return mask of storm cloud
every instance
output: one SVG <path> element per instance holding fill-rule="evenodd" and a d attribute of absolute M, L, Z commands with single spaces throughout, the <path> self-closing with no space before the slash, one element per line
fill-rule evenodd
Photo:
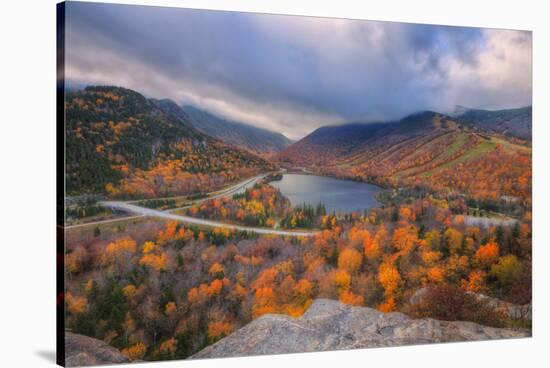
<path fill-rule="evenodd" d="M 66 13 L 66 81 L 75 84 L 100 84 L 124 86 L 157 98 L 169 97 L 181 104 L 191 104 L 221 116 L 278 131 L 296 140 L 322 125 L 348 122 L 366 122 L 398 119 L 409 113 L 428 109 L 449 113 L 456 105 L 492 109 L 515 107 L 532 104 L 531 32 L 366 21 L 138 6 L 68 2 Z"/>

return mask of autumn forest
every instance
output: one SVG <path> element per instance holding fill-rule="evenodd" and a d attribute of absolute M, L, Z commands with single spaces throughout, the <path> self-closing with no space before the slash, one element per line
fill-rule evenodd
<path fill-rule="evenodd" d="M 414 115 L 393 123 L 321 128 L 279 152 L 260 152 L 212 137 L 202 132 L 183 110 L 171 109 L 134 91 L 119 87 L 91 87 L 66 93 L 66 139 L 65 322 L 66 330 L 96 338 L 115 347 L 131 360 L 158 360 L 187 358 L 267 313 L 300 317 L 317 298 L 330 298 L 352 306 L 367 306 L 386 313 L 398 311 L 414 318 L 467 321 L 500 328 L 530 330 L 531 274 L 531 142 L 527 139 L 476 126 L 475 122 L 431 112 Z M 381 205 L 347 213 L 329 208 L 323 203 L 293 203 L 275 185 L 283 176 L 295 172 L 373 184 L 381 188 L 375 199 Z M 126 212 L 112 203 L 132 204 L 144 213 Z"/>

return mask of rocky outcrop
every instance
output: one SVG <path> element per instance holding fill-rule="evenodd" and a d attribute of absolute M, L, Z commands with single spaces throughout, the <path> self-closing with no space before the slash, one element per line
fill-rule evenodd
<path fill-rule="evenodd" d="M 401 313 L 382 313 L 374 309 L 365 307 L 353 307 L 333 300 L 317 299 L 302 317 L 296 318 L 283 315 L 265 315 L 257 319 L 225 338 L 195 354 L 192 358 L 207 358 L 320 351 L 393 346 L 446 342 L 469 341 L 526 337 L 530 336 L 530 332 L 488 327 L 469 322 L 452 322 L 429 319 L 412 319 Z"/>
<path fill-rule="evenodd" d="M 518 305 L 501 300 L 497 298 L 490 297 L 483 294 L 475 294 L 476 298 L 481 301 L 486 301 L 489 306 L 495 308 L 495 310 L 504 312 L 510 319 L 517 320 L 532 320 L 532 307 L 531 303 L 523 305 Z"/>
<path fill-rule="evenodd" d="M 468 292 L 469 294 L 474 295 L 477 300 L 483 302 L 487 303 L 487 305 L 499 312 L 503 313 L 509 318 L 513 320 L 531 320 L 532 316 L 532 305 L 530 304 L 520 305 L 514 304 L 495 298 L 479 293 Z M 421 302 L 428 290 L 427 288 L 421 288 L 415 292 L 409 300 L 410 304 L 417 304 Z"/>
<path fill-rule="evenodd" d="M 88 366 L 92 365 L 111 364 L 128 363 L 131 361 L 126 357 L 120 351 L 100 340 L 85 336 L 69 332 L 65 332 L 65 347 L 66 351 L 65 356 L 66 357 L 65 366 L 69 367 L 80 366 Z"/>

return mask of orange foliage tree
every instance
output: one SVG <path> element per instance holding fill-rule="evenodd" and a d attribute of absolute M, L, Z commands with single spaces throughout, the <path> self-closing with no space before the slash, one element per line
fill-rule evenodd
<path fill-rule="evenodd" d="M 380 310 L 386 312 L 393 310 L 395 307 L 395 298 L 397 290 L 400 285 L 402 281 L 401 276 L 398 271 L 396 267 L 389 263 L 384 263 L 380 265 L 378 275 L 378 279 L 380 283 L 384 289 L 384 293 L 386 298 L 386 303 L 378 307 Z"/>
<path fill-rule="evenodd" d="M 353 248 L 347 247 L 340 252 L 338 259 L 338 268 L 345 270 L 349 274 L 353 275 L 359 271 L 362 261 L 362 254 Z"/>
<path fill-rule="evenodd" d="M 475 259 L 481 266 L 488 267 L 495 262 L 496 262 L 499 256 L 499 247 L 497 243 L 493 242 L 488 242 L 488 243 L 480 247 L 475 254 Z"/>

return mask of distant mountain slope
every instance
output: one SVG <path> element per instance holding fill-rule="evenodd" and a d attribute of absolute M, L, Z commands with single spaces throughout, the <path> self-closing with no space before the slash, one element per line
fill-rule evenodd
<path fill-rule="evenodd" d="M 332 161 L 340 162 L 362 153 L 376 154 L 396 144 L 416 137 L 422 139 L 433 138 L 434 134 L 438 135 L 450 131 L 456 131 L 466 128 L 459 125 L 449 117 L 433 112 L 426 112 L 411 115 L 397 122 L 363 124 L 365 123 L 355 123 L 336 126 L 329 126 L 319 128 L 301 140 L 292 145 L 278 155 L 279 158 L 303 165 L 312 164 L 324 165 Z"/>
<path fill-rule="evenodd" d="M 153 104 L 160 109 L 167 115 L 172 118 L 178 121 L 184 126 L 189 129 L 197 130 L 192 123 L 190 118 L 173 100 L 169 99 L 149 99 Z"/>
<path fill-rule="evenodd" d="M 517 144 L 497 136 L 489 135 L 473 127 L 467 126 L 448 116 L 433 112 L 424 112 L 411 115 L 397 122 L 370 124 L 351 124 L 320 128 L 277 155 L 282 165 L 307 167 L 316 172 L 372 182 L 387 186 L 420 185 L 447 192 L 469 193 L 476 197 L 495 199 L 502 195 L 517 196 L 530 201 L 531 183 L 531 146 Z"/>
<path fill-rule="evenodd" d="M 224 119 L 192 106 L 184 106 L 183 109 L 190 118 L 193 124 L 196 128 L 209 135 L 234 145 L 245 147 L 250 150 L 261 153 L 268 153 L 281 151 L 293 142 L 282 134 L 245 124 Z"/>
<path fill-rule="evenodd" d="M 148 197 L 193 193 L 218 188 L 226 182 L 253 175 L 272 165 L 249 152 L 232 147 L 199 131 L 189 124 L 184 115 L 171 112 L 165 113 L 157 105 L 166 103 L 148 100 L 137 92 L 119 87 L 105 87 L 101 86 L 67 93 L 65 103 L 66 131 L 66 189 L 68 194 L 77 194 L 89 192 L 107 192 L 113 196 Z"/>
<path fill-rule="evenodd" d="M 467 124 L 486 130 L 512 137 L 516 137 L 529 140 L 532 140 L 532 107 L 528 106 L 522 108 L 491 111 L 487 110 L 460 108 L 461 112 L 455 116 L 456 119 Z"/>

